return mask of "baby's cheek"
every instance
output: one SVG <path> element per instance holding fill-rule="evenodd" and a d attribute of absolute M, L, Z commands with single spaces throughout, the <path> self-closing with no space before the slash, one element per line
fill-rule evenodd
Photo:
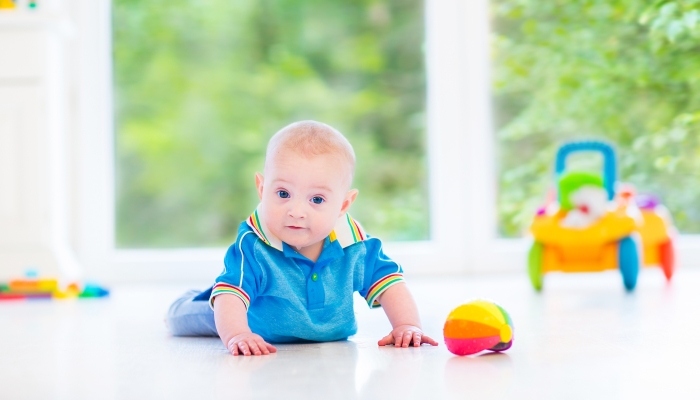
<path fill-rule="evenodd" d="M 272 203 L 266 213 L 267 214 L 265 217 L 265 221 L 270 221 L 270 223 L 279 223 L 283 220 L 284 214 L 284 209 L 273 204 Z"/>
<path fill-rule="evenodd" d="M 330 232 L 334 229 L 338 218 L 334 215 L 330 215 L 332 216 L 328 216 L 324 222 L 323 226 L 320 226 L 319 229 L 321 231 L 328 232 L 330 235 Z"/>

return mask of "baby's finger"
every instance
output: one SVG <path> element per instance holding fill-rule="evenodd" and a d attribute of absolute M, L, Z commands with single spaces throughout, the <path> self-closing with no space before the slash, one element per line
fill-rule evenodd
<path fill-rule="evenodd" d="M 427 343 L 434 346 L 438 346 L 438 342 L 428 336 L 423 336 L 422 338 L 422 342 L 425 343 Z"/>
<path fill-rule="evenodd" d="M 250 351 L 251 349 L 252 354 L 258 356 L 263 354 L 255 341 L 251 339 L 249 343 Z"/>
<path fill-rule="evenodd" d="M 407 348 L 409 345 L 411 341 L 412 335 L 413 337 L 413 332 L 409 331 L 405 332 L 404 332 L 402 340 L 402 347 Z"/>
<path fill-rule="evenodd" d="M 413 343 L 414 347 L 418 347 L 421 345 L 421 341 L 422 335 L 420 332 L 414 332 L 413 337 Z"/>
<path fill-rule="evenodd" d="M 399 334 L 394 336 L 394 346 L 397 347 L 401 347 L 403 342 L 402 335 L 403 334 Z"/>
<path fill-rule="evenodd" d="M 379 340 L 378 345 L 379 346 L 385 346 L 394 342 L 392 334 L 390 332 L 390 334 L 386 336 Z"/>
<path fill-rule="evenodd" d="M 259 349 L 262 353 L 263 355 L 267 355 L 270 354 L 270 353 L 264 340 L 260 339 L 256 341 L 256 344 Z"/>
<path fill-rule="evenodd" d="M 237 356 L 238 356 L 239 353 L 237 345 L 234 343 L 230 345 L 229 348 L 228 348 L 232 355 Z"/>
<path fill-rule="evenodd" d="M 276 347 L 272 345 L 265 342 L 263 342 L 267 349 L 270 353 L 276 353 Z"/>
<path fill-rule="evenodd" d="M 251 356 L 250 351 L 247 343 L 243 341 L 237 343 L 237 345 L 242 354 L 246 356 Z"/>

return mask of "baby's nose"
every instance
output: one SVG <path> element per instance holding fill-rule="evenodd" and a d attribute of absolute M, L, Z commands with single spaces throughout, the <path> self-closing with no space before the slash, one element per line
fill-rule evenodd
<path fill-rule="evenodd" d="M 292 201 L 294 202 L 290 202 L 290 207 L 288 211 L 288 215 L 293 218 L 304 218 L 305 216 L 304 206 L 305 206 L 304 202 L 298 201 Z"/>

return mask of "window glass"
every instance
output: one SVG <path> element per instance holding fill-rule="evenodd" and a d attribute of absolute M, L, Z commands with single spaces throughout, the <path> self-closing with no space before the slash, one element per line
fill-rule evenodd
<path fill-rule="evenodd" d="M 390 240 L 412 240 L 428 238 L 427 162 L 425 144 L 425 87 L 423 5 L 419 0 L 324 1 L 316 0 L 113 0 L 117 183 L 117 247 L 168 247 L 229 245 L 242 222 L 258 203 L 253 174 L 262 170 L 265 147 L 270 136 L 284 125 L 297 120 L 312 119 L 328 123 L 343 132 L 353 144 L 358 158 L 355 185 L 361 192 L 351 212 L 371 234 Z"/>
<path fill-rule="evenodd" d="M 617 149 L 620 179 L 635 185 L 638 192 L 657 195 L 670 210 L 680 231 L 687 233 L 700 233 L 700 208 L 696 205 L 700 194 L 700 9 L 697 0 L 653 2 L 640 0 L 574 1 L 492 0 L 493 94 L 499 170 L 498 223 L 500 236 L 517 237 L 525 233 L 535 211 L 544 201 L 547 192 L 553 185 L 553 163 L 557 147 L 569 139 L 602 138 L 614 144 Z M 578 160 L 584 168 L 600 171 L 600 161 Z"/>

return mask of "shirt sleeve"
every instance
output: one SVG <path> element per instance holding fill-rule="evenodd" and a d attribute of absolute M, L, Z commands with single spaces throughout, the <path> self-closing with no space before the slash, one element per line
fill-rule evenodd
<path fill-rule="evenodd" d="M 366 251 L 363 289 L 358 292 L 365 298 L 371 308 L 382 307 L 377 300 L 380 295 L 390 287 L 396 284 L 404 281 L 402 267 L 395 261 L 385 255 L 382 248 L 382 242 L 377 238 L 368 238 L 363 242 L 366 247 Z"/>
<path fill-rule="evenodd" d="M 209 305 L 213 310 L 215 297 L 224 294 L 230 294 L 239 297 L 243 302 L 247 310 L 250 304 L 255 298 L 260 291 L 262 286 L 263 274 L 260 265 L 255 261 L 254 252 L 254 244 L 258 240 L 253 231 L 245 231 L 240 233 L 235 243 L 230 246 L 224 258 L 224 269 L 217 279 L 212 291 L 209 301 Z"/>

